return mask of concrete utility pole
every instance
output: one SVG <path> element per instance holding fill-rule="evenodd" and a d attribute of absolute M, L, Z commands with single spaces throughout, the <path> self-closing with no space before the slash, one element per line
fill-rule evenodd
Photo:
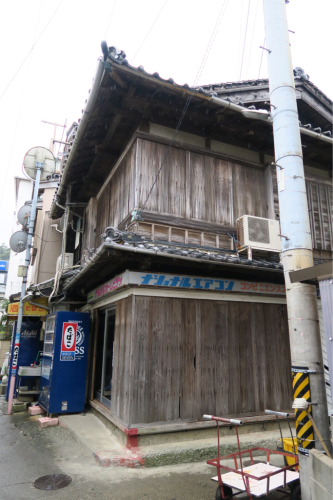
<path fill-rule="evenodd" d="M 15 389 L 17 370 L 17 366 L 19 350 L 22 325 L 24 304 L 23 300 L 26 294 L 26 288 L 29 268 L 33 234 L 35 221 L 36 217 L 38 193 L 42 169 L 44 168 L 44 163 L 36 161 L 35 167 L 36 169 L 36 179 L 35 179 L 31 213 L 29 221 L 26 255 L 25 260 L 25 273 L 23 278 L 21 291 L 18 317 L 15 338 L 15 342 L 13 354 L 13 359 L 11 359 L 12 368 L 11 369 L 11 377 L 8 398 L 7 415 L 12 413 L 13 400 Z"/>
<path fill-rule="evenodd" d="M 291 284 L 288 272 L 313 266 L 312 240 L 311 239 L 299 122 L 287 24 L 285 0 L 263 0 L 267 49 L 271 110 L 274 137 L 275 161 L 277 168 L 283 262 L 285 279 L 292 367 L 294 379 L 293 383 L 294 397 L 304 397 L 309 400 L 311 394 L 313 418 L 328 448 L 330 448 L 328 416 L 322 358 L 316 291 L 314 286 L 298 283 Z M 302 496 L 303 500 L 310 499 L 310 493 L 307 455 L 315 440 L 315 448 L 322 449 L 319 441 L 314 437 L 311 422 L 300 412 L 296 417 Z"/>

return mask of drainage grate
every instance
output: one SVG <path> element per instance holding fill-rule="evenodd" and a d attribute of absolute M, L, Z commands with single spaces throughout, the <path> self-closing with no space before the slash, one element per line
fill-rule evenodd
<path fill-rule="evenodd" d="M 43 490 L 56 490 L 61 489 L 68 486 L 72 481 L 71 477 L 67 475 L 61 474 L 53 474 L 49 475 L 43 476 L 35 480 L 33 484 L 35 488 Z"/>

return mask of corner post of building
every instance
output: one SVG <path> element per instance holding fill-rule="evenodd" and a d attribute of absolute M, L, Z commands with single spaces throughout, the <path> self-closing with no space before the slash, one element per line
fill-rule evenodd
<path fill-rule="evenodd" d="M 290 271 L 313 266 L 313 251 L 308 211 L 302 149 L 294 79 L 292 67 L 286 12 L 285 0 L 263 0 L 264 12 L 271 107 L 271 117 L 273 125 L 275 160 L 277 171 L 280 214 L 282 253 L 286 290 L 290 344 L 293 376 L 294 397 L 305 397 L 313 402 L 311 410 L 315 422 L 327 445 L 330 446 L 328 417 L 320 337 L 316 290 L 315 286 L 301 283 L 291 283 L 289 276 Z M 303 500 L 308 500 L 310 493 L 308 467 L 308 448 L 315 447 L 322 450 L 321 444 L 313 434 L 311 423 L 307 422 L 304 414 L 296 414 L 296 423 L 300 464 L 300 474 Z M 307 379 L 307 394 L 298 394 L 299 383 L 295 379 L 296 374 Z"/>

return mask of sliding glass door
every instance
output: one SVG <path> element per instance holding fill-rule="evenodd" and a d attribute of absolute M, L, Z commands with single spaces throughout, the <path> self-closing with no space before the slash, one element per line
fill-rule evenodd
<path fill-rule="evenodd" d="M 113 352 L 115 323 L 115 308 L 99 312 L 97 340 L 96 357 L 95 382 L 95 398 L 108 408 L 111 408 L 112 371 L 113 365 Z"/>

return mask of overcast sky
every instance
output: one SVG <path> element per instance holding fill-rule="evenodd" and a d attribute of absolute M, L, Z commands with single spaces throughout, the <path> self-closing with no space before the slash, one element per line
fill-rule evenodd
<path fill-rule="evenodd" d="M 0 99 L 0 136 L 2 156 L 0 164 L 1 177 L 0 190 L 0 242 L 8 243 L 14 218 L 14 176 L 22 176 L 21 166 L 26 151 L 37 145 L 48 147 L 54 127 L 41 123 L 41 119 L 69 125 L 80 117 L 95 72 L 97 61 L 101 54 L 100 42 L 106 38 L 109 46 L 114 45 L 126 52 L 129 63 L 136 66 L 143 65 L 147 72 L 158 72 L 164 78 L 172 77 L 176 83 L 193 85 L 221 11 L 223 16 L 197 84 L 203 84 L 259 78 L 267 76 L 266 54 L 259 47 L 265 40 L 262 0 L 211 0 L 207 2 L 194 0 L 17 0 L 0 2 L 0 96 L 6 91 Z M 331 61 L 333 0 L 291 0 L 287 7 L 289 29 L 296 32 L 290 35 L 293 65 L 302 67 L 316 85 L 332 99 L 333 70 Z M 12 79 L 21 65 L 18 74 Z"/>

